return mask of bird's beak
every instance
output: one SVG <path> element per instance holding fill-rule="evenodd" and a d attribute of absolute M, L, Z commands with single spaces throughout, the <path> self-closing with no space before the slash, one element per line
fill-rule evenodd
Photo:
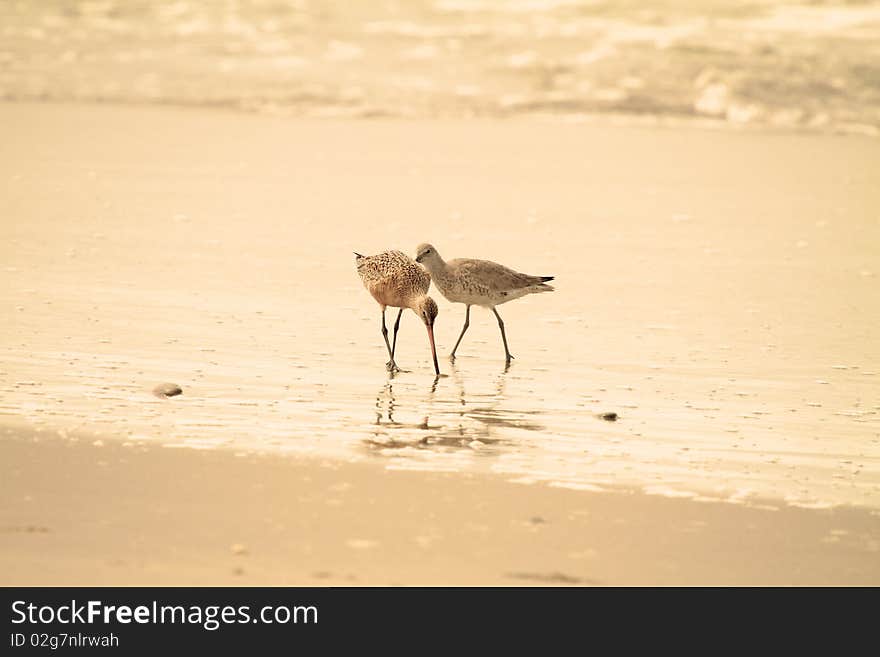
<path fill-rule="evenodd" d="M 439 375 L 440 373 L 436 352 L 433 329 L 432 325 L 426 325 L 427 330 L 429 337 L 432 354 L 433 362 L 435 370 L 435 374 Z"/>
<path fill-rule="evenodd" d="M 415 258 L 415 260 L 416 262 L 421 263 L 421 260 L 423 256 L 420 255 Z"/>

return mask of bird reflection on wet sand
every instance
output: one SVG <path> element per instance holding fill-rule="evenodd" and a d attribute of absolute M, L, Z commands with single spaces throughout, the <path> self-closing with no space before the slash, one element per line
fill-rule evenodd
<path fill-rule="evenodd" d="M 376 394 L 372 437 L 364 441 L 368 453 L 382 455 L 387 450 L 410 448 L 422 450 L 461 451 L 486 455 L 497 454 L 505 444 L 511 443 L 511 436 L 497 437 L 498 430 L 516 429 L 541 432 L 545 426 L 532 420 L 540 411 L 515 411 L 505 408 L 506 398 L 504 392 L 509 366 L 505 366 L 496 379 L 494 393 L 469 395 L 466 391 L 464 376 L 454 363 L 449 381 L 455 386 L 438 386 L 440 378 L 435 379 L 422 398 L 394 394 L 394 377 L 389 379 Z M 404 421 L 401 416 L 420 417 L 422 421 Z M 399 389 L 409 392 L 413 389 L 399 384 Z M 406 398 L 406 403 L 401 407 L 401 398 Z"/>

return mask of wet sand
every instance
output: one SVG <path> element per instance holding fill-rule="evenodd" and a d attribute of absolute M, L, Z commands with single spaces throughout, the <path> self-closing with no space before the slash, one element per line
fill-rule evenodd
<path fill-rule="evenodd" d="M 626 493 L 597 493 L 509 483 L 497 476 L 387 471 L 369 465 L 275 457 L 235 457 L 231 453 L 151 448 L 133 450 L 114 444 L 60 443 L 56 438 L 13 438 L 7 434 L 0 443 L 0 571 L 3 585 L 769 585 L 880 585 L 878 514 L 861 510 L 762 509 Z"/>
<path fill-rule="evenodd" d="M 0 257 L 0 422 L 20 438 L 38 431 L 44 442 L 26 448 L 11 438 L 3 468 L 22 470 L 9 499 L 25 499 L 28 481 L 41 481 L 48 502 L 33 512 L 10 502 L 11 526 L 47 526 L 46 542 L 56 541 L 55 514 L 97 507 L 107 528 L 126 521 L 123 506 L 100 506 L 115 496 L 143 516 L 167 491 L 127 497 L 125 481 L 184 481 L 187 468 L 218 468 L 181 492 L 205 505 L 179 508 L 191 555 L 203 547 L 228 506 L 234 518 L 236 482 L 278 477 L 272 505 L 307 495 L 292 487 L 320 460 L 346 472 L 317 468 L 323 485 L 351 481 L 384 496 L 371 517 L 359 495 L 342 495 L 332 523 L 296 540 L 339 556 L 332 565 L 316 562 L 291 574 L 292 582 L 319 572 L 354 574 L 362 582 L 500 582 L 507 572 L 573 572 L 573 578 L 604 583 L 855 582 L 872 572 L 836 566 L 851 557 L 843 537 L 853 536 L 864 554 L 876 545 L 880 501 L 880 276 L 879 151 L 873 138 L 529 121 L 292 120 L 208 110 L 76 105 L 0 104 Z M 555 275 L 556 291 L 501 306 L 515 362 L 507 371 L 494 318 L 476 309 L 456 363 L 441 360 L 442 379 L 433 379 L 425 331 L 410 312 L 402 320 L 398 363 L 409 371 L 389 380 L 377 306 L 358 282 L 351 251 L 409 250 L 428 240 L 447 257 L 485 257 L 534 274 Z M 448 554 L 431 565 L 344 568 L 347 540 L 416 541 L 415 518 L 430 511 L 450 481 L 468 497 L 452 496 L 438 531 L 448 534 L 470 499 L 486 504 L 484 547 L 502 567 L 480 573 Z M 586 552 L 577 519 L 522 528 L 517 514 L 533 497 L 576 510 L 608 502 L 604 531 L 620 522 L 640 529 L 617 537 L 633 551 L 616 565 L 610 540 L 595 548 L 608 559 L 600 568 L 569 569 L 563 555 Z M 668 520 L 717 514 L 721 543 L 698 531 L 678 579 L 645 554 L 655 513 Z M 191 569 L 198 581 L 226 581 L 229 545 L 268 546 L 272 535 L 254 527 L 218 534 L 213 559 Z M 137 567 L 103 571 L 87 557 L 90 539 L 131 544 L 126 532 L 87 533 L 72 526 L 67 534 L 84 571 L 106 583 L 140 581 Z M 776 532 L 773 543 L 752 542 L 745 569 L 729 575 L 721 555 L 744 525 L 726 516 Z M 553 557 L 518 565 L 512 539 L 527 531 L 560 532 Z M 436 333 L 439 353 L 449 353 L 465 313 L 435 294 L 440 308 Z M 49 572 L 48 546 L 13 575 L 37 580 Z M 403 512 L 412 520 L 373 539 L 366 520 L 384 526 Z M 93 487 L 105 465 L 129 459 L 130 470 L 109 471 L 100 495 Z M 166 400 L 152 394 L 164 382 L 181 386 L 183 394 Z M 299 568 L 266 547 L 267 568 Z M 96 441 L 119 456 L 108 460 L 77 445 Z M 823 556 L 801 563 L 795 556 L 818 545 Z M 62 456 L 81 459 L 81 474 L 63 467 Z M 524 519 L 550 515 L 543 502 Z M 164 550 L 169 583 L 178 576 Z M 620 415 L 615 423 L 598 419 L 605 411 Z M 58 462 L 39 476 L 39 461 Z M 58 584 L 75 574 L 60 567 Z M 198 511 L 210 522 L 189 524 Z"/>

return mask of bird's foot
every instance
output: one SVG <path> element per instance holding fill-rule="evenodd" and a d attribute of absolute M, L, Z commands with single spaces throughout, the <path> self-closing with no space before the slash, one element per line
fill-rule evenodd
<path fill-rule="evenodd" d="M 393 360 L 389 360 L 386 364 L 386 370 L 391 373 L 396 373 L 401 371 L 400 369 Z"/>
<path fill-rule="evenodd" d="M 507 362 L 508 366 L 515 357 L 512 354 L 508 353 L 506 355 L 506 364 Z"/>

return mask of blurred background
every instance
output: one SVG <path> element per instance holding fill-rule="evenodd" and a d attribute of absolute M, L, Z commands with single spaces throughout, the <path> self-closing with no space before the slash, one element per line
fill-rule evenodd
<path fill-rule="evenodd" d="M 214 0 L 200 3 L 177 0 L 2 0 L 0 10 L 0 99 L 210 105 L 293 116 L 490 117 L 538 114 L 579 121 L 600 114 L 642 121 L 697 121 L 877 135 L 880 130 L 880 3 L 851 0 L 792 2 L 784 0 L 386 0 Z"/>

